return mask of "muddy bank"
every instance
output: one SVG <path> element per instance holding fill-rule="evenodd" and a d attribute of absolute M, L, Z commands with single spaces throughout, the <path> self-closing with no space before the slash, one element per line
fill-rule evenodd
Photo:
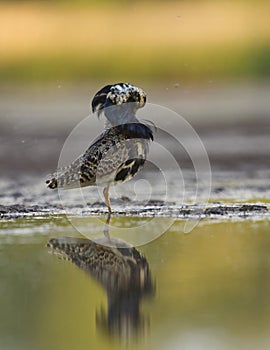
<path fill-rule="evenodd" d="M 163 217 L 171 217 L 179 219 L 208 218 L 227 218 L 236 217 L 240 218 L 253 217 L 269 217 L 269 210 L 270 187 L 269 183 L 270 171 L 241 172 L 237 171 L 231 172 L 212 172 L 211 184 L 197 181 L 194 173 L 189 171 L 183 171 L 183 183 L 180 187 L 176 172 L 168 172 L 166 182 L 162 182 L 156 173 L 149 172 L 144 169 L 139 176 L 123 184 L 112 187 L 110 193 L 114 216 Z M 4 220 L 25 217 L 63 215 L 63 214 L 79 216 L 106 216 L 107 209 L 103 201 L 102 188 L 94 187 L 87 187 L 83 189 L 76 189 L 63 191 L 51 190 L 46 187 L 45 177 L 27 175 L 16 178 L 5 177 L 0 180 L 0 218 Z"/>
<path fill-rule="evenodd" d="M 178 219 L 203 219 L 214 218 L 218 219 L 239 218 L 245 219 L 254 217 L 258 219 L 261 218 L 270 218 L 270 213 L 268 207 L 265 205 L 251 204 L 242 204 L 226 205 L 218 203 L 209 205 L 205 208 L 195 205 L 185 206 L 180 208 L 173 204 L 164 203 L 160 201 L 151 201 L 146 204 L 144 203 L 133 203 L 132 209 L 115 209 L 112 215 L 117 217 L 122 216 L 155 217 L 170 217 Z M 63 208 L 61 205 L 57 206 L 35 205 L 31 206 L 15 205 L 0 205 L 0 219 L 7 220 L 25 217 L 33 217 L 43 215 L 67 215 L 88 216 L 92 217 L 97 216 L 106 216 L 108 210 L 102 202 L 96 203 L 86 208 L 78 207 Z"/>

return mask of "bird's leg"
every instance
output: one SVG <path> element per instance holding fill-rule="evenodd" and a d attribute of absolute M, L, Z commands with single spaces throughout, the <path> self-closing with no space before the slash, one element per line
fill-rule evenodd
<path fill-rule="evenodd" d="M 108 212 L 108 214 L 105 225 L 104 230 L 104 236 L 110 241 L 109 226 L 110 221 L 111 217 L 111 212 Z"/>
<path fill-rule="evenodd" d="M 109 189 L 110 185 L 106 185 L 108 186 L 104 188 L 103 193 L 105 200 L 105 202 L 108 208 L 110 214 L 112 212 L 111 207 L 109 196 Z"/>
<path fill-rule="evenodd" d="M 109 194 L 109 185 L 106 185 L 108 186 L 104 188 L 103 193 L 105 200 L 105 202 L 108 208 L 108 214 L 106 222 L 104 229 L 104 233 L 105 237 L 109 239 L 110 241 L 109 229 L 109 225 L 111 217 L 111 212 L 112 212 L 110 203 Z"/>

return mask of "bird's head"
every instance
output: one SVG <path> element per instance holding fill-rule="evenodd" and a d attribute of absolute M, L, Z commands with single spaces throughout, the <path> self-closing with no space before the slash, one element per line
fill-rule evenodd
<path fill-rule="evenodd" d="M 112 85 L 108 85 L 104 87 L 96 93 L 92 101 L 92 111 L 100 115 L 104 109 L 115 106 L 118 113 L 125 110 L 135 115 L 136 111 L 144 106 L 146 102 L 146 93 L 141 89 L 130 84 L 126 83 L 119 83 Z M 105 113 L 106 116 L 106 110 Z"/>
<path fill-rule="evenodd" d="M 136 117 L 136 113 L 138 109 L 143 107 L 146 103 L 146 94 L 143 90 L 128 83 L 120 83 L 112 85 L 108 85 L 104 87 L 96 93 L 92 101 L 92 111 L 97 112 L 98 116 L 104 111 L 104 114 L 107 120 L 104 125 L 108 128 L 113 127 L 119 127 L 119 131 L 120 131 L 130 138 L 134 138 L 153 139 L 153 133 L 149 127 L 139 122 L 139 121 Z"/>

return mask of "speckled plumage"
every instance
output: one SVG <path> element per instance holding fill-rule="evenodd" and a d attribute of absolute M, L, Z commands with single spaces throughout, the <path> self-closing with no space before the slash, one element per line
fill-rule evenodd
<path fill-rule="evenodd" d="M 106 291 L 108 304 L 106 313 L 103 308 L 96 313 L 97 326 L 104 328 L 123 339 L 128 339 L 133 333 L 146 326 L 144 317 L 140 310 L 140 303 L 145 296 L 153 296 L 155 293 L 155 286 L 152 280 L 150 269 L 147 260 L 139 251 L 122 240 L 113 238 L 109 240 L 110 246 L 103 245 L 108 243 L 104 238 L 99 240 L 99 242 L 95 242 L 80 238 L 62 237 L 64 238 L 53 238 L 49 241 L 48 246 L 53 249 L 52 252 L 57 254 L 64 259 L 68 259 L 77 266 L 91 276 L 96 279 Z"/>
<path fill-rule="evenodd" d="M 53 189 L 58 187 L 67 188 L 81 187 L 93 185 L 103 185 L 107 186 L 131 179 L 144 165 L 148 153 L 149 145 L 149 141 L 154 139 L 151 129 L 147 126 L 139 122 L 135 115 L 137 110 L 145 105 L 146 99 L 145 93 L 140 89 L 129 84 L 120 83 L 113 85 L 107 85 L 94 96 L 92 103 L 92 110 L 99 114 L 103 111 L 106 118 L 106 127 L 104 131 L 89 147 L 84 154 L 68 166 L 58 169 L 51 179 L 47 181 L 48 187 Z"/>
<path fill-rule="evenodd" d="M 150 280 L 150 274 L 148 264 L 146 259 L 139 251 L 122 240 L 116 239 L 110 239 L 111 246 L 104 245 L 104 239 L 99 243 L 86 239 L 65 237 L 63 238 L 54 238 L 49 241 L 48 246 L 66 255 L 62 256 L 70 260 L 79 267 L 90 273 L 101 282 L 106 289 L 112 289 L 114 292 L 130 288 L 131 283 L 139 289 L 144 289 Z M 108 274 L 112 275 L 110 279 L 108 279 Z M 114 282 L 113 286 L 111 285 L 112 281 Z"/>

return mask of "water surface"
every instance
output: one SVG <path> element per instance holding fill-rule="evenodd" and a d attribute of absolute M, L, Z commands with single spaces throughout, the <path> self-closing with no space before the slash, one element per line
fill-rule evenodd
<path fill-rule="evenodd" d="M 50 238 L 68 236 L 72 233 L 69 227 L 65 230 L 60 223 L 43 234 L 37 225 L 32 235 L 19 235 L 1 232 L 0 262 L 1 266 L 1 282 L 0 349 L 90 349 L 119 349 L 119 345 L 134 349 L 250 349 L 254 348 L 267 349 L 270 345 L 270 318 L 269 295 L 270 265 L 269 252 L 270 246 L 269 221 L 242 220 L 235 222 L 215 222 L 203 221 L 188 235 L 182 234 L 182 221 L 177 221 L 161 238 L 137 249 L 146 256 L 153 284 L 152 292 L 141 299 L 139 303 L 139 325 L 128 334 L 121 334 L 110 331 L 106 317 L 108 316 L 106 291 L 99 282 L 86 272 L 70 262 L 51 254 L 46 245 Z M 97 322 L 103 314 L 105 322 Z M 14 229 L 13 223 L 9 222 L 10 230 Z"/>

